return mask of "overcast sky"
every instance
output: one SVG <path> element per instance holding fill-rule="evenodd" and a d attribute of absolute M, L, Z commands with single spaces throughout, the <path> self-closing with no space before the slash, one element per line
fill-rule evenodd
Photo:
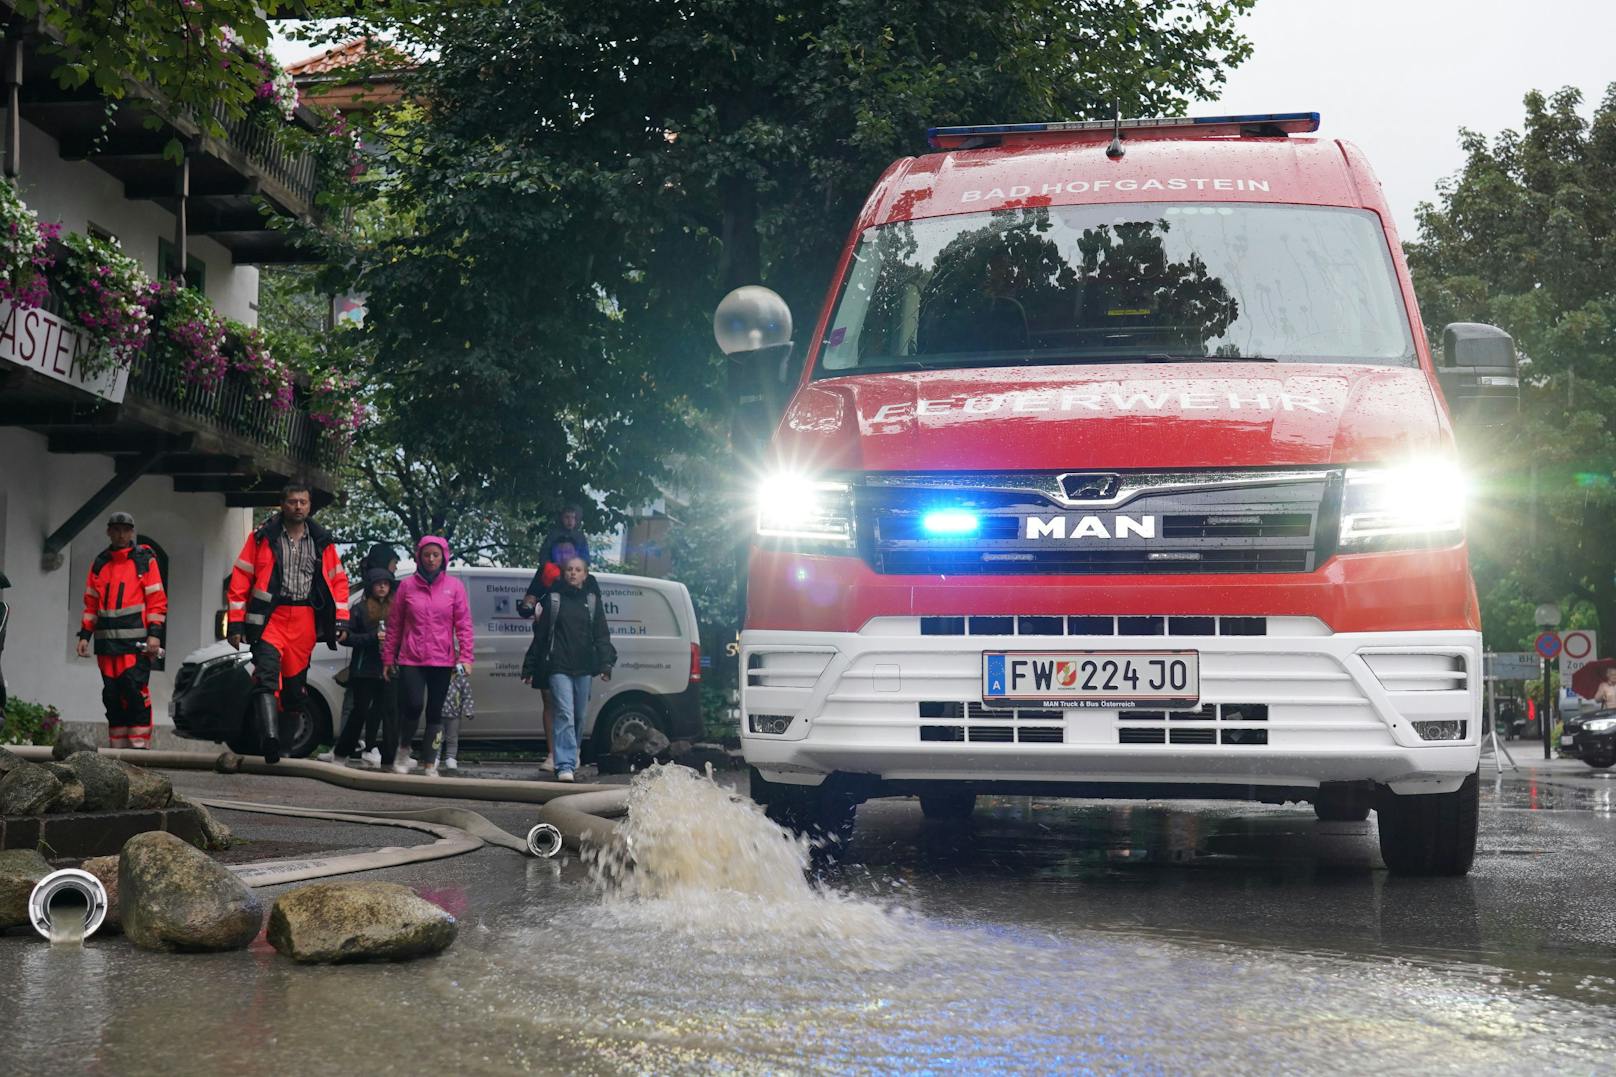
<path fill-rule="evenodd" d="M 1243 27 L 1254 46 L 1252 58 L 1231 73 L 1223 94 L 1216 101 L 1197 103 L 1191 114 L 1314 111 L 1322 113 L 1320 136 L 1346 139 L 1362 148 L 1380 177 L 1403 239 L 1415 239 L 1414 208 L 1422 200 L 1435 200 L 1435 183 L 1462 167 L 1457 131 L 1464 126 L 1492 135 L 1522 125 L 1522 96 L 1533 88 L 1548 92 L 1570 84 L 1583 90 L 1587 115 L 1616 76 L 1616 0 L 1259 0 Z"/>

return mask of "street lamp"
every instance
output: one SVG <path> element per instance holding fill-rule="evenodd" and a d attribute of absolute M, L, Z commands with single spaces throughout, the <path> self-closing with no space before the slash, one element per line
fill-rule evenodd
<path fill-rule="evenodd" d="M 1552 717 L 1550 679 L 1550 659 L 1545 655 L 1542 660 L 1541 696 L 1542 698 L 1540 727 L 1542 734 L 1545 761 L 1552 758 Z M 1541 632 L 1552 632 L 1561 622 L 1561 611 L 1556 603 L 1544 603 L 1537 606 L 1534 612 L 1534 620 Z"/>

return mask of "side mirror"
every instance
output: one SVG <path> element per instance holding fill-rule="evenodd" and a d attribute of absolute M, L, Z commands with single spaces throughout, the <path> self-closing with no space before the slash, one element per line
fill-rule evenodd
<path fill-rule="evenodd" d="M 1455 425 L 1474 428 L 1496 427 L 1508 422 L 1519 410 L 1518 358 L 1512 338 L 1500 328 L 1479 323 L 1451 323 L 1444 328 L 1441 354 L 1437 377 Z"/>
<path fill-rule="evenodd" d="M 716 308 L 713 321 L 716 342 L 728 358 L 727 380 L 733 412 L 732 435 L 737 445 L 762 450 L 785 407 L 793 347 L 791 311 L 782 298 L 771 290 L 760 286 L 745 286 L 728 293 Z"/>

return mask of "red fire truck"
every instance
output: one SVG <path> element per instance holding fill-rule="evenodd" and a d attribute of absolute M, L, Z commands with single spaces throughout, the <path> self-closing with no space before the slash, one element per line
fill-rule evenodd
<path fill-rule="evenodd" d="M 1475 846 L 1482 678 L 1478 605 L 1467 561 L 1454 424 L 1485 423 L 1517 399 L 1515 347 L 1500 329 L 1467 323 L 1448 326 L 1433 357 L 1382 187 L 1352 144 L 1316 138 L 1317 113 L 942 128 L 929 133 L 933 153 L 896 161 L 876 183 L 853 230 L 765 456 L 742 640 L 742 742 L 755 796 L 776 818 L 842 838 L 858 803 L 873 796 L 916 795 L 930 818 L 964 818 L 980 793 L 1310 801 L 1323 820 L 1377 819 L 1384 860 L 1400 874 L 1465 873 Z M 753 300 L 719 310 L 762 369 L 781 366 L 764 322 L 790 319 Z"/>

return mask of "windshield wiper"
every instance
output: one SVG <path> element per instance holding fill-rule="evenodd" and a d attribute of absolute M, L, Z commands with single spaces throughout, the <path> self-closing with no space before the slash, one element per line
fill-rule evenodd
<path fill-rule="evenodd" d="M 1140 357 L 1148 361 L 1171 362 L 1215 362 L 1219 363 L 1248 362 L 1276 362 L 1280 360 L 1260 355 L 1251 355 L 1229 356 L 1186 353 L 1152 353 Z"/>

